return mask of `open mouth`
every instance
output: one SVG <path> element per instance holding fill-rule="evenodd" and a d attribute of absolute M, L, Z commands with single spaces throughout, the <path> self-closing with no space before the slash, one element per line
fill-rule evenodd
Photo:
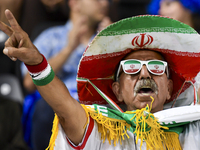
<path fill-rule="evenodd" d="M 135 96 L 137 94 L 150 94 L 152 93 L 159 94 L 157 93 L 158 89 L 158 88 L 154 80 L 150 79 L 141 79 L 143 80 L 139 80 L 136 84 L 135 89 L 134 87 L 134 92 Z"/>
<path fill-rule="evenodd" d="M 141 88 L 136 92 L 141 94 L 145 93 L 150 94 L 150 93 L 154 93 L 154 90 L 149 87 L 143 87 Z"/>

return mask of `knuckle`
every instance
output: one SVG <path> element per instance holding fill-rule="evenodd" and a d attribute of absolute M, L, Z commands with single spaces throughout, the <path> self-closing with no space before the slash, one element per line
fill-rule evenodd
<path fill-rule="evenodd" d="M 5 43 L 5 45 L 4 43 L 5 47 L 8 47 L 9 45 L 9 40 L 8 42 L 9 38 Z"/>
<path fill-rule="evenodd" d="M 30 36 L 25 32 L 23 32 L 24 38 L 28 38 Z"/>

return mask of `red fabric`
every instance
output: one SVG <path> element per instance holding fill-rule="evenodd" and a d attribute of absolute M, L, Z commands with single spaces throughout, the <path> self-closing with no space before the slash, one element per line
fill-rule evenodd
<path fill-rule="evenodd" d="M 90 83 L 86 82 L 78 82 L 78 89 L 79 101 L 84 104 L 88 105 L 93 104 L 107 104 L 106 100 L 103 99 L 99 94 L 93 87 Z M 96 85 L 97 85 L 98 88 L 109 97 L 116 103 L 119 104 L 119 102 L 116 98 L 112 90 L 112 86 L 113 80 L 107 80 L 103 82 L 102 80 L 92 80 L 91 82 Z"/>
<path fill-rule="evenodd" d="M 90 116 L 90 120 L 89 125 L 84 138 L 83 141 L 82 145 L 78 146 L 73 146 L 69 140 L 68 139 L 67 137 L 66 139 L 67 141 L 70 146 L 76 150 L 80 150 L 84 149 L 85 146 L 89 137 L 90 136 L 92 131 L 94 127 L 94 121 Z"/>
<path fill-rule="evenodd" d="M 29 72 L 33 73 L 37 73 L 42 71 L 47 67 L 48 63 L 45 57 L 42 55 L 43 56 L 43 60 L 40 64 L 36 65 L 29 65 L 25 64 Z"/>

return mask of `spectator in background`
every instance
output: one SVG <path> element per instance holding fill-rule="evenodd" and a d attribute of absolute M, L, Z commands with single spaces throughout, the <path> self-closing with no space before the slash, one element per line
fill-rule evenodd
<path fill-rule="evenodd" d="M 38 36 L 34 42 L 35 45 L 38 49 L 48 60 L 52 67 L 54 71 L 58 76 L 67 86 L 71 95 L 78 101 L 76 77 L 78 64 L 83 53 L 87 45 L 93 38 L 96 35 L 97 29 L 100 30 L 97 25 L 101 24 L 100 28 L 105 28 L 102 26 L 106 26 L 105 23 L 101 23 L 104 20 L 108 26 L 111 22 L 107 16 L 109 3 L 108 0 L 68 0 L 68 4 L 70 9 L 70 19 L 63 25 L 58 26 L 47 29 Z M 41 99 L 36 102 L 35 107 L 33 114 L 32 135 L 32 143 L 33 149 L 41 150 L 45 149 L 48 145 L 49 139 L 51 134 L 51 130 L 54 113 L 53 111 L 43 99 Z M 24 86 L 30 93 L 35 92 L 36 88 L 25 66 L 22 63 L 22 73 L 24 76 Z"/>
<path fill-rule="evenodd" d="M 21 104 L 15 101 L 14 101 L 10 98 L 5 98 L 2 94 L 0 97 L 0 149 L 3 150 L 28 150 L 28 147 L 24 140 L 23 136 L 22 121 L 21 123 L 22 109 Z M 0 56 L 0 74 L 10 74 L 16 76 L 20 81 L 21 77 L 20 66 L 20 61 L 13 61 L 11 60 L 3 54 L 4 44 L 8 38 L 8 37 L 5 33 L 0 30 L 0 47 L 1 51 Z M 13 13 L 17 20 L 18 21 L 20 22 L 21 18 L 21 13 L 23 2 L 23 0 L 0 0 L 0 20 L 2 20 L 5 24 L 9 24 L 7 18 L 6 20 L 5 13 L 4 13 L 6 9 L 10 9 Z"/>
<path fill-rule="evenodd" d="M 15 102 L 11 100 L 0 96 L 0 149 L 3 150 L 28 150 L 28 147 L 25 142 L 23 138 L 23 134 L 21 120 L 22 109 L 19 103 Z"/>
<path fill-rule="evenodd" d="M 155 15 L 158 15 L 167 16 L 182 22 L 189 25 L 194 28 L 197 32 L 200 32 L 200 1 L 198 0 L 152 0 L 148 7 L 148 13 Z"/>
<path fill-rule="evenodd" d="M 32 41 L 45 29 L 51 26 L 57 25 L 60 24 L 64 24 L 68 18 L 69 14 L 69 10 L 67 4 L 67 0 L 27 0 L 25 1 L 24 2 L 23 13 L 21 23 L 20 23 L 23 29 L 27 32 L 30 37 Z"/>

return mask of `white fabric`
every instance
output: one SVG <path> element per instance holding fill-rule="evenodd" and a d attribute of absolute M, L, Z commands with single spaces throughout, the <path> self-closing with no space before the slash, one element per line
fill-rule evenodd
<path fill-rule="evenodd" d="M 51 72 L 51 66 L 48 64 L 46 68 L 40 72 L 35 73 L 31 73 L 30 71 L 30 75 L 32 76 L 36 76 L 34 78 L 34 80 L 39 80 L 43 79 L 48 76 Z"/>
<path fill-rule="evenodd" d="M 175 102 L 174 107 L 186 106 L 193 105 L 194 105 L 194 89 L 192 85 L 190 87 L 186 89 L 183 93 L 181 93 L 176 101 L 176 104 Z M 167 103 L 164 105 L 164 109 L 168 109 L 171 108 L 174 102 L 175 101 L 170 101 L 172 102 Z"/>
<path fill-rule="evenodd" d="M 200 140 L 199 142 L 200 138 L 200 121 L 196 121 L 192 123 L 191 123 L 185 127 L 184 132 L 179 135 L 179 140 L 182 146 L 183 150 L 200 150 Z"/>
<path fill-rule="evenodd" d="M 197 34 L 175 33 L 163 32 L 162 32 L 146 32 L 145 31 L 146 35 L 149 35 L 153 37 L 153 41 L 150 45 L 146 44 L 143 48 L 154 48 L 174 50 L 177 52 L 188 52 L 188 48 L 189 49 L 192 56 L 192 52 L 197 53 L 199 53 L 200 42 L 199 44 L 200 36 Z M 103 54 L 119 52 L 128 48 L 133 48 L 131 49 L 137 48 L 141 48 L 136 45 L 133 46 L 132 43 L 133 38 L 140 35 L 140 33 L 130 33 L 132 34 L 128 34 L 109 36 L 96 36 L 94 40 L 98 40 L 98 42 L 93 42 L 84 54 L 84 56 L 89 56 Z M 147 37 L 143 40 L 145 44 L 148 40 L 148 38 Z M 138 38 L 138 43 L 140 43 L 142 39 Z M 177 53 L 177 56 L 181 54 Z"/>
<path fill-rule="evenodd" d="M 186 122 L 190 122 L 198 120 L 200 120 L 200 105 L 196 105 L 194 106 L 187 106 L 177 107 L 160 111 L 155 113 L 154 114 L 155 117 L 159 119 L 158 120 L 161 125 L 168 124 L 168 125 L 170 124 L 174 124 L 174 122 L 179 123 Z"/>
<path fill-rule="evenodd" d="M 140 150 L 140 141 L 136 146 L 135 141 L 135 137 L 132 133 L 128 132 L 128 133 L 130 137 L 129 140 L 126 136 L 124 141 L 121 142 L 124 144 L 120 145 L 118 142 L 115 148 L 113 144 L 110 145 L 107 139 L 103 144 L 103 140 L 102 142 L 100 134 L 98 131 L 98 127 L 96 122 L 95 122 L 91 133 L 88 139 L 84 148 L 78 148 L 80 147 L 74 148 L 72 147 L 66 139 L 67 137 L 64 132 L 60 125 L 59 126 L 59 132 L 57 137 L 56 142 L 54 149 L 55 150 Z M 146 149 L 146 145 L 147 144 L 143 143 L 142 148 L 142 150 L 144 150 Z M 83 141 L 77 146 L 81 146 L 82 142 L 83 144 L 84 138 Z M 71 144 L 73 145 L 72 141 Z"/>

